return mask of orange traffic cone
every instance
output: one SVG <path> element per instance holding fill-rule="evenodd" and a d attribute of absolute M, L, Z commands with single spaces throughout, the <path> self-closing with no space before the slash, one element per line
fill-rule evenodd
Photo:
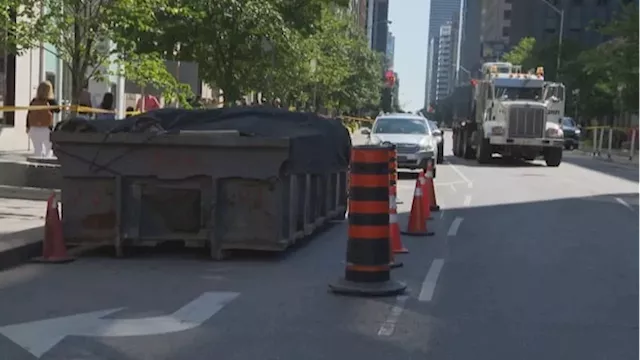
<path fill-rule="evenodd" d="M 422 170 L 418 176 L 418 182 L 420 186 L 423 196 L 422 195 L 423 213 L 425 220 L 431 220 L 430 198 L 428 189 L 427 188 L 427 183 L 424 170 Z"/>
<path fill-rule="evenodd" d="M 433 164 L 432 160 L 427 162 L 427 169 L 425 177 L 426 177 L 426 192 L 424 192 L 429 201 L 429 209 L 432 211 L 439 211 L 440 209 L 439 205 L 437 205 L 436 195 L 435 190 L 433 179 Z"/>
<path fill-rule="evenodd" d="M 45 221 L 45 235 L 43 243 L 43 253 L 42 257 L 36 258 L 33 261 L 47 263 L 66 263 L 75 260 L 75 258 L 68 255 L 65 242 L 63 236 L 62 225 L 58 210 L 57 202 L 55 198 L 55 194 L 52 194 L 47 201 L 47 207 Z"/>
<path fill-rule="evenodd" d="M 401 239 L 400 229 L 398 223 L 398 219 L 396 203 L 395 196 L 392 196 L 390 202 L 391 200 L 390 217 L 390 246 L 392 254 L 401 253 L 409 253 L 408 249 L 402 244 Z"/>
<path fill-rule="evenodd" d="M 412 236 L 431 236 L 435 233 L 427 231 L 426 220 L 423 210 L 422 187 L 418 179 L 416 182 L 416 186 L 412 203 L 411 211 L 407 228 L 407 231 L 403 231 L 400 233 Z"/>

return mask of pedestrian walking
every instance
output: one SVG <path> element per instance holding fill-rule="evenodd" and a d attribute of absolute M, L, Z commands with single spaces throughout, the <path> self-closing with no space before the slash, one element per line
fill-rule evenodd
<path fill-rule="evenodd" d="M 26 129 L 33 146 L 33 155 L 36 157 L 51 157 L 51 149 L 50 134 L 54 124 L 53 113 L 57 113 L 61 110 L 58 108 L 56 109 L 49 109 L 29 110 L 27 114 L 26 125 Z M 30 103 L 30 106 L 59 106 L 54 98 L 53 87 L 50 81 L 44 81 L 39 84 L 35 96 Z"/>
<path fill-rule="evenodd" d="M 136 106 L 136 110 L 142 112 L 153 110 L 161 108 L 160 102 L 158 100 L 155 96 L 150 94 L 146 94 L 141 97 L 137 102 Z"/>

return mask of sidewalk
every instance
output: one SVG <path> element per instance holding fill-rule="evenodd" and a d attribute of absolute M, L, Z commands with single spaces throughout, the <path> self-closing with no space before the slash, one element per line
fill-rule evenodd
<path fill-rule="evenodd" d="M 618 164 L 630 165 L 634 166 L 638 166 L 639 162 L 639 157 L 637 153 L 630 160 L 628 152 L 612 151 L 611 158 L 609 158 L 606 148 L 605 150 L 604 148 L 599 156 L 593 156 L 592 153 L 593 150 L 588 149 L 584 150 L 579 149 L 577 150 L 573 150 L 581 154 L 591 157 L 595 160 L 605 161 L 612 162 Z"/>
<path fill-rule="evenodd" d="M 41 245 L 44 235 L 44 218 L 46 210 L 46 201 L 24 200 L 5 198 L 0 198 L 0 270 L 17 265 L 30 258 L 39 255 L 41 250 Z"/>

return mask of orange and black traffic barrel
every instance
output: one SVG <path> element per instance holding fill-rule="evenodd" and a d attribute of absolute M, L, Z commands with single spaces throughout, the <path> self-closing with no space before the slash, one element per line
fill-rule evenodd
<path fill-rule="evenodd" d="M 346 259 L 345 277 L 329 285 L 331 290 L 336 293 L 351 295 L 373 296 L 396 295 L 403 292 L 406 288 L 406 284 L 390 280 L 390 265 L 391 259 L 389 237 L 389 180 L 389 147 L 373 145 L 353 146 L 351 156 L 350 189 L 348 220 L 348 241 Z"/>

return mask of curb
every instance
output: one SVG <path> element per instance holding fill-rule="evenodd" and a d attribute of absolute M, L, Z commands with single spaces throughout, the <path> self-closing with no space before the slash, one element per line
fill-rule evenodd
<path fill-rule="evenodd" d="M 6 185 L 0 185 L 0 198 L 5 198 L 27 200 L 39 200 L 46 201 L 52 193 L 55 193 L 57 198 L 60 198 L 61 191 L 58 189 L 50 189 L 29 187 L 25 187 Z"/>
<path fill-rule="evenodd" d="M 42 254 L 42 239 L 44 232 L 44 227 L 40 226 L 11 234 L 15 239 L 0 242 L 0 271 L 21 265 L 30 259 Z M 39 240 L 27 240 L 35 238 Z"/>

